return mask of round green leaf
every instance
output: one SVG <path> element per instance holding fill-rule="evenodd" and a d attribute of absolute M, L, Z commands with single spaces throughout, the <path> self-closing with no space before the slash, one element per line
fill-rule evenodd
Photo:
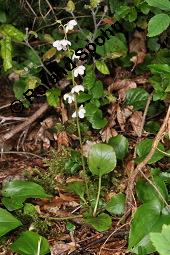
<path fill-rule="evenodd" d="M 125 157 L 128 152 L 128 145 L 129 147 L 128 139 L 122 135 L 118 135 L 115 137 L 110 138 L 108 144 L 112 146 L 114 149 L 116 154 L 116 158 L 120 160 L 121 160 Z"/>
<path fill-rule="evenodd" d="M 124 213 L 125 205 L 125 195 L 121 193 L 117 194 L 111 198 L 111 199 L 108 203 L 107 202 L 106 209 L 109 213 L 114 214 L 120 215 Z"/>
<path fill-rule="evenodd" d="M 89 216 L 88 216 L 85 220 L 86 223 L 90 224 L 98 231 L 104 231 L 108 230 L 111 226 L 112 224 L 112 220 L 110 216 L 107 214 L 103 213 L 101 214 L 94 218 L 95 217 Z"/>
<path fill-rule="evenodd" d="M 170 24 L 170 19 L 169 15 L 161 13 L 162 14 L 158 14 L 151 18 L 148 24 L 148 35 L 149 37 L 153 37 L 158 35 L 160 34 L 167 29 Z"/>
<path fill-rule="evenodd" d="M 90 151 L 88 158 L 88 163 L 90 171 L 95 175 L 101 176 L 110 172 L 116 167 L 116 155 L 114 150 L 110 145 L 104 144 L 97 144 L 93 145 Z"/>
<path fill-rule="evenodd" d="M 32 231 L 24 231 L 26 232 L 22 232 L 20 237 L 11 245 L 12 251 L 19 253 L 17 254 L 26 255 L 44 255 L 50 252 L 48 241 L 43 237 L 36 233 Z"/>
<path fill-rule="evenodd" d="M 161 9 L 161 10 L 170 11 L 170 1 L 168 0 L 160 0 L 162 1 L 158 0 L 146 0 L 147 3 L 151 6 Z"/>

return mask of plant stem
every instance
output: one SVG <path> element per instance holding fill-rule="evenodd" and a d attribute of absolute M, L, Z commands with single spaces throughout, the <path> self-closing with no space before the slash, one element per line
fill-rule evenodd
<path fill-rule="evenodd" d="M 96 215 L 97 209 L 99 201 L 101 189 L 101 176 L 99 176 L 98 190 L 98 192 L 95 206 L 93 214 L 94 218 Z"/>
<path fill-rule="evenodd" d="M 46 216 L 41 216 L 41 218 L 48 218 L 50 220 L 69 220 L 78 218 L 82 218 L 84 216 L 80 215 L 72 215 L 74 216 L 62 217 L 47 217 L 49 216 L 45 217 Z"/>

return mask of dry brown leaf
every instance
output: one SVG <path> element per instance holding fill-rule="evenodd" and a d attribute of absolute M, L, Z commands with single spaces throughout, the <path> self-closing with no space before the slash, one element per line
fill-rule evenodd
<path fill-rule="evenodd" d="M 58 132 L 57 137 L 55 136 L 55 140 L 57 138 L 57 142 L 59 150 L 63 144 L 65 147 L 69 147 L 69 142 L 70 144 L 69 138 L 66 132 L 64 131 L 63 131 L 59 133 Z"/>
<path fill-rule="evenodd" d="M 138 111 L 134 112 L 129 120 L 131 123 L 132 127 L 134 131 L 134 134 L 138 136 L 139 137 L 140 137 L 141 131 L 142 116 L 142 112 L 141 111 Z"/>
<path fill-rule="evenodd" d="M 132 88 L 136 88 L 137 86 L 137 85 L 134 81 L 128 80 L 125 81 L 126 86 L 121 89 L 118 91 L 119 99 L 120 101 L 124 101 L 126 96 L 126 92 L 130 89 Z"/>
<path fill-rule="evenodd" d="M 129 45 L 129 52 L 132 53 L 133 53 L 133 52 L 137 54 L 137 55 L 132 57 L 131 60 L 135 65 L 135 66 L 139 64 L 143 63 L 146 55 L 147 50 L 146 49 L 146 45 L 145 40 L 146 42 L 146 36 L 144 32 L 135 31 L 135 34 L 134 32 L 133 37 Z"/>
<path fill-rule="evenodd" d="M 79 200 L 79 199 L 76 195 L 69 193 L 60 193 L 59 191 L 59 194 L 60 198 L 67 202 L 71 202 L 74 201 L 78 202 Z"/>
<path fill-rule="evenodd" d="M 62 243 L 57 242 L 57 243 L 54 244 L 51 250 L 51 255 L 60 255 L 66 252 L 68 252 L 67 254 L 71 253 L 72 252 L 76 249 L 75 243 L 73 242 L 67 244 L 65 243 L 60 242 Z"/>
<path fill-rule="evenodd" d="M 63 124 L 68 121 L 68 116 L 67 111 L 62 101 L 61 104 L 61 108 L 62 122 Z"/>
<path fill-rule="evenodd" d="M 97 142 L 88 141 L 88 139 L 85 144 L 83 146 L 83 156 L 88 157 L 88 155 L 92 145 L 96 144 Z"/>
<path fill-rule="evenodd" d="M 103 142 L 108 142 L 110 138 L 117 135 L 118 134 L 117 131 L 109 126 L 107 127 L 103 130 L 101 134 L 101 138 Z"/>
<path fill-rule="evenodd" d="M 126 120 L 124 114 L 121 109 L 119 105 L 117 107 L 117 119 L 119 124 L 122 131 L 125 131 L 125 126 Z"/>

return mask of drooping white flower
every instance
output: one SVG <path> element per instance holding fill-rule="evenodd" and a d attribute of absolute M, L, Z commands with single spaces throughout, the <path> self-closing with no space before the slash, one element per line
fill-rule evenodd
<path fill-rule="evenodd" d="M 78 93 L 78 95 L 80 91 L 84 91 L 84 86 L 80 85 L 77 85 L 73 87 L 71 91 L 72 95 L 74 93 Z"/>
<path fill-rule="evenodd" d="M 72 60 L 77 59 L 81 58 L 79 57 L 81 56 L 78 56 L 74 53 L 72 57 Z M 76 53 L 81 53 L 81 50 L 80 50 Z"/>
<path fill-rule="evenodd" d="M 86 111 L 83 106 L 84 105 L 81 105 L 78 110 L 78 114 L 79 118 L 84 118 Z M 72 115 L 73 118 L 76 118 L 77 116 L 77 112 L 75 111 Z"/>
<path fill-rule="evenodd" d="M 69 104 L 70 104 L 75 101 L 74 95 L 71 93 L 66 93 L 63 97 L 65 101 L 67 100 Z"/>
<path fill-rule="evenodd" d="M 63 40 L 57 40 L 54 42 L 53 43 L 53 47 L 57 48 L 58 51 L 65 50 L 67 50 L 67 45 L 71 46 L 71 42 L 65 39 L 61 39 Z"/>
<path fill-rule="evenodd" d="M 66 27 L 65 30 L 66 34 L 69 30 L 73 30 L 74 26 L 78 25 L 77 24 L 77 21 L 75 20 L 71 20 L 64 26 Z"/>
<path fill-rule="evenodd" d="M 78 66 L 78 67 L 74 69 L 74 77 L 76 77 L 80 74 L 81 75 L 83 75 L 85 71 L 85 67 L 82 65 Z"/>

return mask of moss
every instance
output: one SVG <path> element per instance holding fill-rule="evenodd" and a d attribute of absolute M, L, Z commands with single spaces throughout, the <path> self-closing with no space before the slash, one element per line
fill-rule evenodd
<path fill-rule="evenodd" d="M 33 173 L 30 175 L 31 174 L 27 171 L 25 174 L 25 177 L 30 180 L 35 182 L 39 184 L 44 188 L 46 192 L 51 194 L 54 195 L 56 194 L 56 190 L 57 182 L 55 179 L 57 175 L 61 175 L 61 179 L 63 175 L 64 177 L 65 166 L 66 162 L 67 162 L 71 155 L 71 149 L 67 148 L 63 148 L 62 150 L 58 151 L 51 149 L 50 153 L 49 154 L 49 158 L 44 160 L 44 162 L 48 168 L 46 171 L 38 168 L 33 169 Z"/>

